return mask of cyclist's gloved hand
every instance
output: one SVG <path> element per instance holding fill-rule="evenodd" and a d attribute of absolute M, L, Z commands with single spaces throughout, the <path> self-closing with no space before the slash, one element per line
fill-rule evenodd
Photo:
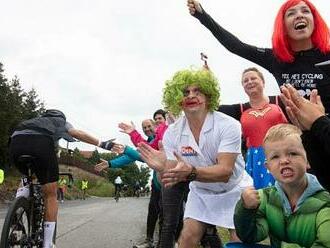
<path fill-rule="evenodd" d="M 104 141 L 100 142 L 99 147 L 107 150 L 111 150 L 115 143 L 113 141 L 116 139 L 111 139 L 107 141 Z"/>

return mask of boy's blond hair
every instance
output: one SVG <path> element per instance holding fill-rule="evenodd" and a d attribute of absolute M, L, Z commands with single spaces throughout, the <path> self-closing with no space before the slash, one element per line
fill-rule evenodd
<path fill-rule="evenodd" d="M 281 140 L 289 136 L 294 137 L 295 137 L 301 142 L 302 142 L 301 137 L 300 137 L 302 133 L 300 129 L 297 127 L 291 124 L 277 124 L 269 129 L 266 134 L 263 140 L 263 146 L 268 142 L 273 142 Z"/>

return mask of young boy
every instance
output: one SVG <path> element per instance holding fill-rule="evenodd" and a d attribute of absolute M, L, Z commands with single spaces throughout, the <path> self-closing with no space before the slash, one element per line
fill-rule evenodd
<path fill-rule="evenodd" d="M 263 240 L 269 236 L 271 242 L 271 246 L 275 248 L 281 247 L 285 243 L 292 243 L 302 247 L 330 247 L 330 194 L 319 183 L 316 177 L 305 172 L 309 166 L 304 148 L 300 137 L 301 132 L 297 127 L 287 124 L 279 124 L 269 129 L 264 139 L 263 144 L 266 156 L 266 166 L 276 180 L 275 186 L 256 191 L 253 187 L 249 187 L 244 190 L 241 196 L 241 200 L 237 203 L 234 217 L 234 221 L 237 234 L 242 241 L 246 243 L 255 243 Z"/>

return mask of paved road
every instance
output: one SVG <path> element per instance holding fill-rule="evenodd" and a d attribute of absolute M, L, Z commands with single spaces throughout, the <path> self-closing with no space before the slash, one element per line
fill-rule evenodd
<path fill-rule="evenodd" d="M 57 247 L 64 248 L 70 248 L 74 247 L 87 248 L 93 247 L 98 248 L 127 248 L 131 247 L 136 243 L 141 241 L 145 235 L 147 210 L 149 198 L 121 198 L 118 203 L 109 198 L 90 198 L 85 201 L 67 201 L 60 205 L 59 218 L 59 223 L 57 235 Z M 6 208 L 0 208 L 0 231 L 1 231 L 6 211 Z"/>

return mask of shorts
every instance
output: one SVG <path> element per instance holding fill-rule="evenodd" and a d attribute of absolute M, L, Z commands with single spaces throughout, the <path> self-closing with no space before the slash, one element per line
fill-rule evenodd
<path fill-rule="evenodd" d="M 49 183 L 57 182 L 59 178 L 59 170 L 58 163 L 55 151 L 54 142 L 52 138 L 48 136 L 42 135 L 17 135 L 11 138 L 9 150 L 11 163 L 14 164 L 23 175 L 28 175 L 28 168 L 22 164 L 18 163 L 18 158 L 22 155 L 28 155 L 32 156 L 36 158 L 32 171 L 37 177 L 40 184 L 43 185 Z"/>

